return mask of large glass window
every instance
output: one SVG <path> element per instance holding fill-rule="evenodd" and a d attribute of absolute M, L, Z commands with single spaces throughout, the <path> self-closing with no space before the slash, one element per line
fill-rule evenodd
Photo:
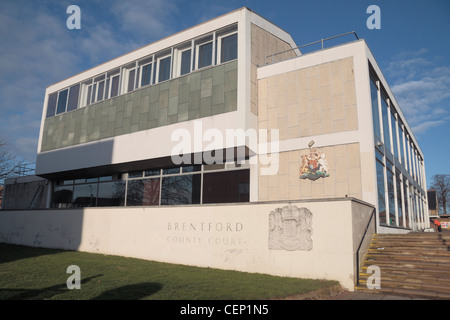
<path fill-rule="evenodd" d="M 249 170 L 236 170 L 238 171 L 224 172 L 220 172 L 204 174 L 203 183 L 203 203 L 221 203 L 244 202 L 249 202 Z"/>
<path fill-rule="evenodd" d="M 98 191 L 97 206 L 123 206 L 125 201 L 125 181 L 111 181 L 109 182 L 103 182 L 99 183 L 98 187 Z"/>
<path fill-rule="evenodd" d="M 96 183 L 89 183 L 91 184 L 87 184 L 75 185 L 74 187 L 73 206 L 76 207 L 92 207 L 97 205 L 97 190 L 98 184 Z"/>
<path fill-rule="evenodd" d="M 404 141 L 405 137 L 404 136 L 403 126 L 400 121 L 399 124 L 399 135 L 400 149 L 400 153 L 401 157 L 400 157 L 402 165 L 405 168 L 407 168 L 407 164 L 405 155 L 405 151 L 404 146 L 405 146 Z"/>
<path fill-rule="evenodd" d="M 401 175 L 400 176 L 400 171 L 396 170 L 396 188 L 397 204 L 397 208 L 399 225 L 402 226 L 403 226 L 403 211 L 402 188 L 402 183 L 400 179 Z"/>
<path fill-rule="evenodd" d="M 391 149 L 389 123 L 388 110 L 388 106 L 386 100 L 382 97 L 381 102 L 382 104 L 381 108 L 382 106 L 383 135 L 385 147 L 385 150 L 389 151 L 389 153 L 391 153 Z"/>
<path fill-rule="evenodd" d="M 194 204 L 200 204 L 201 180 L 201 174 L 186 174 L 188 175 L 171 176 L 163 177 L 162 183 L 161 198 L 161 205 L 171 205 Z"/>
<path fill-rule="evenodd" d="M 388 196 L 389 210 L 389 225 L 394 226 L 396 225 L 396 210 L 395 193 L 395 189 L 394 187 L 395 185 L 393 169 L 393 166 L 388 160 L 386 169 L 387 175 Z"/>
<path fill-rule="evenodd" d="M 391 119 L 391 128 L 393 144 L 393 153 L 394 157 L 400 161 L 399 156 L 398 148 L 397 133 L 397 123 L 396 119 L 395 114 L 392 108 L 390 109 Z"/>
<path fill-rule="evenodd" d="M 374 129 L 374 133 L 376 141 L 382 141 L 381 136 L 380 121 L 379 117 L 378 96 L 378 89 L 373 79 L 371 79 L 371 91 L 372 111 L 373 123 Z"/>
<path fill-rule="evenodd" d="M 377 150 L 376 152 L 376 156 L 377 156 L 376 160 L 377 182 L 378 204 L 379 216 L 380 224 L 382 224 L 386 225 L 387 223 L 386 200 L 385 197 L 385 174 L 383 161 L 383 157 Z"/>
<path fill-rule="evenodd" d="M 68 208 L 72 207 L 73 191 L 73 185 L 61 185 L 63 186 L 59 186 L 55 187 L 53 193 L 52 198 L 53 208 Z"/>
<path fill-rule="evenodd" d="M 404 199 L 405 217 L 405 227 L 408 228 L 410 227 L 409 218 L 409 198 L 408 185 L 406 177 L 402 177 L 404 178 L 404 186 L 403 184 L 404 192 Z"/>
<path fill-rule="evenodd" d="M 152 178 L 148 179 L 128 180 L 127 197 L 127 206 L 146 206 L 157 205 L 159 204 L 160 188 L 160 178 Z"/>

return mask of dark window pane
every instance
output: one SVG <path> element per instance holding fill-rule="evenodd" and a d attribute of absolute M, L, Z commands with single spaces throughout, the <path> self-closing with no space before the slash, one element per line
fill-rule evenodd
<path fill-rule="evenodd" d="M 128 92 L 130 92 L 134 90 L 135 78 L 135 71 L 134 69 L 129 71 L 128 84 Z"/>
<path fill-rule="evenodd" d="M 400 173 L 397 169 L 396 171 L 396 182 L 397 202 L 398 219 L 400 227 L 401 226 L 403 226 L 403 210 L 402 206 L 403 202 L 402 197 L 402 184 L 400 180 Z"/>
<path fill-rule="evenodd" d="M 204 174 L 203 179 L 203 203 L 219 203 L 242 202 L 249 202 L 249 170 L 237 170 L 235 171 L 228 171 Z"/>
<path fill-rule="evenodd" d="M 102 101 L 104 96 L 104 83 L 105 83 L 104 81 L 100 81 L 98 84 L 97 100 L 95 101 Z"/>
<path fill-rule="evenodd" d="M 395 205 L 396 205 L 395 201 L 394 184 L 394 176 L 392 170 L 392 165 L 388 163 L 387 168 L 387 179 L 388 191 L 389 211 L 389 225 L 396 225 L 396 209 Z"/>
<path fill-rule="evenodd" d="M 190 68 L 191 54 L 191 50 L 187 50 L 181 53 L 181 66 L 180 75 L 183 75 L 188 73 L 191 71 Z"/>
<path fill-rule="evenodd" d="M 391 152 L 390 134 L 389 131 L 388 112 L 388 107 L 386 102 L 385 99 L 382 98 L 382 109 L 383 125 L 384 143 L 386 148 L 384 149 L 390 152 Z"/>
<path fill-rule="evenodd" d="M 73 206 L 76 207 L 91 207 L 96 206 L 97 190 L 97 183 L 92 183 L 94 184 L 90 184 L 76 185 L 74 187 L 74 191 Z"/>
<path fill-rule="evenodd" d="M 409 228 L 409 209 L 408 204 L 409 196 L 408 187 L 406 181 L 407 181 L 405 176 L 403 176 L 404 182 L 404 197 L 405 215 L 405 220 L 406 224 L 405 227 Z"/>
<path fill-rule="evenodd" d="M 130 172 L 128 175 L 129 178 L 135 178 L 142 177 L 143 175 L 143 171 L 136 171 L 134 172 Z"/>
<path fill-rule="evenodd" d="M 66 111 L 67 98 L 68 94 L 68 89 L 66 89 L 64 90 L 59 92 L 58 97 L 58 102 L 56 115 L 62 113 Z"/>
<path fill-rule="evenodd" d="M 125 201 L 124 202 L 125 196 L 125 181 L 113 181 L 107 182 L 99 183 L 98 193 L 97 206 L 123 206 Z"/>
<path fill-rule="evenodd" d="M 153 176 L 160 175 L 160 169 L 151 169 L 149 170 L 145 170 L 144 175 L 147 176 Z"/>
<path fill-rule="evenodd" d="M 375 138 L 377 141 L 381 141 L 380 121 L 379 117 L 378 100 L 378 89 L 376 85 L 375 84 L 373 79 L 371 79 L 371 90 L 372 110 L 373 122 Z"/>
<path fill-rule="evenodd" d="M 196 172 L 201 171 L 201 165 L 190 165 L 192 166 L 188 166 L 182 167 L 182 171 L 183 173 L 186 172 Z"/>
<path fill-rule="evenodd" d="M 152 67 L 152 64 L 149 64 L 142 67 L 142 71 L 141 86 L 144 86 L 150 84 Z"/>
<path fill-rule="evenodd" d="M 163 175 L 170 174 L 175 174 L 180 173 L 180 167 L 176 167 L 172 168 L 169 168 L 163 169 Z"/>
<path fill-rule="evenodd" d="M 212 64 L 212 42 L 210 42 L 199 46 L 198 59 L 198 68 L 202 68 L 208 66 Z"/>
<path fill-rule="evenodd" d="M 397 134 L 397 130 L 396 132 L 397 125 L 395 115 L 391 107 L 391 129 L 393 142 L 394 156 L 398 159 L 398 151 Z"/>
<path fill-rule="evenodd" d="M 114 97 L 118 95 L 119 83 L 119 77 L 118 75 L 112 78 L 111 91 L 111 97 Z"/>
<path fill-rule="evenodd" d="M 127 206 L 144 206 L 157 205 L 159 204 L 160 182 L 160 178 L 154 178 L 152 179 L 144 179 L 134 180 L 128 181 L 127 196 Z"/>
<path fill-rule="evenodd" d="M 171 57 L 166 57 L 168 58 L 161 59 L 159 62 L 159 76 L 158 80 L 159 82 L 164 81 L 170 79 L 170 73 Z"/>
<path fill-rule="evenodd" d="M 176 176 L 164 177 L 162 181 L 161 200 L 161 205 L 171 205 L 194 204 L 200 204 L 200 198 L 201 174 L 195 174 L 193 175 L 188 175 Z"/>
<path fill-rule="evenodd" d="M 53 193 L 52 197 L 53 207 L 56 208 L 68 208 L 72 207 L 73 190 L 73 186 L 69 186 L 65 185 L 67 186 L 61 186 L 55 187 Z"/>
<path fill-rule="evenodd" d="M 80 85 L 78 84 L 73 86 L 70 89 L 68 102 L 67 111 L 75 110 L 76 109 L 78 105 L 78 101 Z"/>
<path fill-rule="evenodd" d="M 237 34 L 233 34 L 233 35 L 223 38 L 222 37 L 221 50 L 221 63 L 232 60 L 237 59 Z"/>
<path fill-rule="evenodd" d="M 47 111 L 46 118 L 51 117 L 55 115 L 57 99 L 57 93 L 52 93 L 54 94 L 50 94 L 48 100 Z"/>
<path fill-rule="evenodd" d="M 110 95 L 109 97 L 110 82 L 110 78 L 107 78 L 105 86 L 105 90 L 104 97 L 105 99 L 109 99 Z"/>
<path fill-rule="evenodd" d="M 378 205 L 380 224 L 386 224 L 387 219 L 386 218 L 386 214 L 385 195 L 384 174 L 384 168 L 383 164 L 378 161 L 376 161 L 377 180 L 378 200 Z"/>

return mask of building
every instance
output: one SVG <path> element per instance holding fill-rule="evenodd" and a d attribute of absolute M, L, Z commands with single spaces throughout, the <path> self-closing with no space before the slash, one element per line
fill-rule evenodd
<path fill-rule="evenodd" d="M 365 41 L 351 33 L 342 44 L 328 48 L 306 53 L 294 41 L 288 33 L 247 8 L 241 8 L 143 47 L 48 87 L 45 94 L 35 175 L 46 179 L 50 185 L 45 210 L 40 211 L 47 224 L 56 225 L 68 223 L 79 230 L 50 236 L 54 240 L 34 239 L 31 230 L 27 243 L 133 256 L 165 261 L 273 274 L 337 279 L 352 289 L 350 278 L 357 276 L 355 254 L 363 242 L 367 245 L 364 229 L 371 224 L 370 232 L 406 232 L 428 228 L 429 223 L 423 154 L 375 59 Z M 4 231 L 2 236 L 10 242 L 18 241 Z M 304 268 L 292 267 L 301 260 Z"/>

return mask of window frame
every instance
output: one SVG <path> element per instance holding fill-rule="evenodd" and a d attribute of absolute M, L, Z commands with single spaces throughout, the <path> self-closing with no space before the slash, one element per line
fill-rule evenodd
<path fill-rule="evenodd" d="M 217 64 L 220 64 L 225 63 L 231 61 L 237 60 L 239 52 L 238 49 L 238 39 L 239 39 L 237 30 L 233 31 L 221 34 L 217 36 L 217 51 L 216 49 Z M 235 35 L 237 36 L 236 41 L 236 58 L 225 61 L 222 61 L 222 39 Z"/>

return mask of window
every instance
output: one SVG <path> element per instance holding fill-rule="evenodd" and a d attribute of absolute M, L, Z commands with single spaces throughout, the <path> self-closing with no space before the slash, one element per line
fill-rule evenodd
<path fill-rule="evenodd" d="M 405 137 L 404 136 L 403 125 L 399 120 L 399 136 L 400 148 L 400 152 L 399 150 L 401 157 L 400 155 L 401 162 L 404 168 L 407 168 L 407 166 L 405 154 L 404 141 Z"/>
<path fill-rule="evenodd" d="M 128 182 L 127 195 L 127 206 L 144 206 L 157 205 L 159 204 L 160 188 L 160 178 L 152 178 L 150 179 L 145 179 L 131 180 Z"/>
<path fill-rule="evenodd" d="M 72 207 L 73 189 L 73 180 L 71 185 L 64 185 L 55 187 L 53 192 L 52 199 L 53 207 L 56 208 L 68 208 Z"/>
<path fill-rule="evenodd" d="M 97 206 L 123 206 L 125 201 L 125 181 L 112 181 L 108 182 L 102 182 L 98 184 L 98 189 Z"/>
<path fill-rule="evenodd" d="M 396 116 L 394 111 L 392 107 L 390 108 L 391 120 L 391 128 L 393 144 L 393 153 L 394 157 L 400 161 L 399 156 L 398 148 L 397 131 L 397 125 Z"/>
<path fill-rule="evenodd" d="M 201 174 L 189 174 L 185 175 L 171 176 L 163 177 L 162 183 L 161 198 L 161 205 L 171 205 L 194 204 L 200 204 L 201 182 Z"/>
<path fill-rule="evenodd" d="M 47 108 L 46 119 L 55 115 L 56 109 L 57 98 L 58 94 L 56 93 L 52 93 L 54 94 L 50 94 L 48 99 Z"/>
<path fill-rule="evenodd" d="M 212 65 L 213 49 L 213 44 L 212 37 L 208 37 L 208 38 L 203 40 L 196 45 L 196 69 L 199 69 L 207 66 Z"/>
<path fill-rule="evenodd" d="M 402 226 L 403 224 L 403 212 L 402 205 L 403 207 L 402 192 L 402 183 L 400 179 L 401 175 L 400 176 L 400 171 L 396 170 L 396 188 L 397 204 L 397 208 L 399 225 Z"/>
<path fill-rule="evenodd" d="M 109 98 L 111 98 L 117 96 L 119 93 L 120 75 L 121 74 L 115 74 L 117 75 L 112 75 L 110 79 L 111 79 L 110 82 L 111 87 L 110 89 L 110 93 L 108 97 Z"/>
<path fill-rule="evenodd" d="M 371 87 L 371 91 L 372 109 L 373 122 L 375 139 L 376 139 L 376 142 L 381 141 L 381 137 L 380 120 L 379 116 L 378 97 L 378 88 L 373 79 L 372 78 L 370 83 Z"/>
<path fill-rule="evenodd" d="M 76 184 L 74 185 L 73 200 L 73 206 L 76 207 L 92 207 L 97 205 L 97 190 L 98 184 L 96 183 L 91 183 L 89 184 L 82 184 L 78 185 Z"/>
<path fill-rule="evenodd" d="M 157 60 L 157 71 L 156 69 L 157 75 L 157 82 L 154 83 L 165 81 L 170 79 L 171 69 L 171 55 L 167 55 L 165 56 L 159 57 Z"/>
<path fill-rule="evenodd" d="M 243 202 L 249 202 L 249 170 L 237 170 L 235 171 L 227 171 L 204 174 L 203 183 L 203 203 L 220 203 Z"/>
<path fill-rule="evenodd" d="M 218 52 L 220 53 L 220 57 L 219 61 L 222 63 L 236 59 L 237 59 L 237 33 L 221 37 L 219 37 L 219 48 Z"/>
<path fill-rule="evenodd" d="M 145 64 L 140 67 L 141 69 L 141 81 L 140 86 L 142 87 L 150 84 L 151 82 L 152 66 L 152 62 Z"/>
<path fill-rule="evenodd" d="M 122 91 L 120 92 L 126 93 L 134 91 L 136 87 L 136 63 L 133 63 L 123 68 L 122 72 L 123 76 L 122 81 Z"/>
<path fill-rule="evenodd" d="M 409 218 L 409 198 L 408 185 L 406 177 L 405 176 L 403 177 L 404 183 L 404 187 L 403 185 L 404 191 L 404 199 L 405 217 L 405 227 L 408 228 L 410 227 Z"/>
<path fill-rule="evenodd" d="M 391 152 L 390 131 L 388 113 L 388 106 L 386 101 L 382 96 L 381 102 L 382 106 L 382 111 L 383 131 L 383 136 L 385 147 L 385 152 L 389 151 L 390 154 Z"/>
<path fill-rule="evenodd" d="M 181 55 L 180 70 L 180 75 L 183 75 L 191 72 L 191 50 L 189 47 L 189 49 L 182 51 Z"/>
<path fill-rule="evenodd" d="M 78 84 L 71 87 L 69 93 L 68 103 L 67 107 L 67 111 L 75 110 L 78 106 L 79 93 L 80 89 L 80 84 Z"/>
<path fill-rule="evenodd" d="M 104 74 L 92 80 L 88 81 L 83 84 L 84 95 L 83 99 L 86 106 L 104 100 L 108 95 L 108 87 L 110 82 L 106 80 L 106 75 Z"/>
<path fill-rule="evenodd" d="M 394 226 L 392 225 L 396 225 L 396 212 L 395 191 L 394 187 L 395 183 L 394 178 L 393 166 L 388 160 L 387 162 L 386 170 L 387 174 L 388 195 L 389 207 L 389 225 Z"/>
<path fill-rule="evenodd" d="M 378 208 L 380 224 L 384 224 L 385 225 L 387 224 L 385 194 L 385 181 L 384 177 L 385 177 L 383 160 L 383 156 L 377 151 L 376 152 L 376 162 L 377 180 L 378 202 Z"/>
<path fill-rule="evenodd" d="M 68 89 L 67 89 L 60 91 L 58 94 L 58 98 L 56 114 L 58 114 L 62 113 L 66 111 L 67 100 L 68 94 Z"/>

